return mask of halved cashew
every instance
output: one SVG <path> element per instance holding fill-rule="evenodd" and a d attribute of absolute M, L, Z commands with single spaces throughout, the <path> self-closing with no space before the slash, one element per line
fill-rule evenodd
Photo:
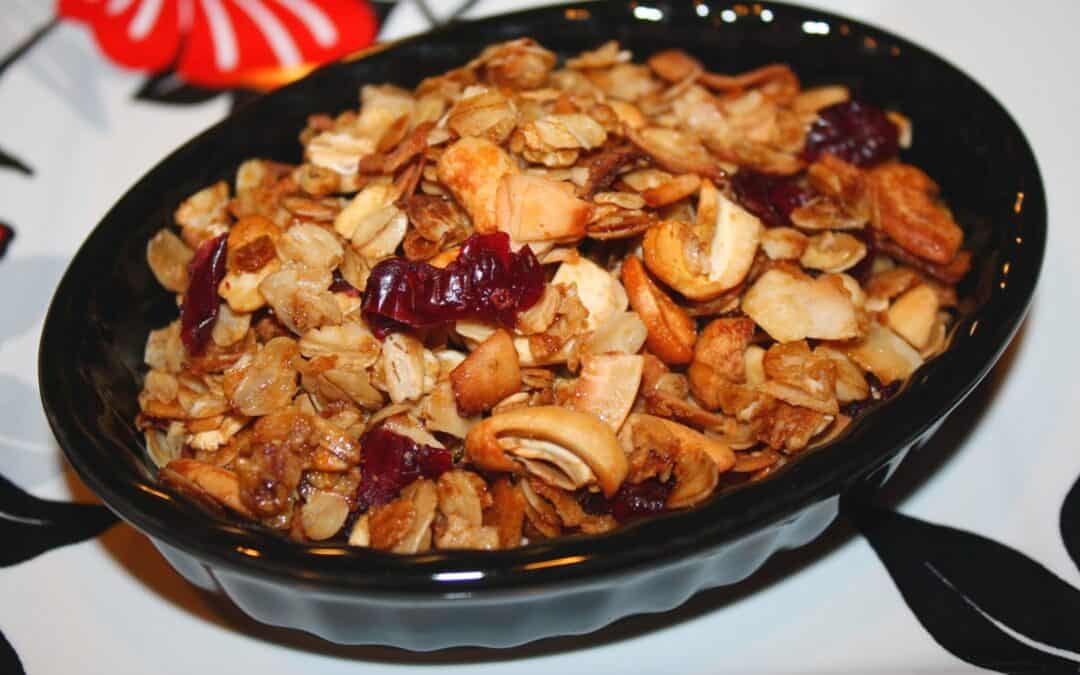
<path fill-rule="evenodd" d="M 300 509 L 301 525 L 307 538 L 316 541 L 328 539 L 336 534 L 344 525 L 349 513 L 348 501 L 344 496 L 330 491 L 317 489 L 310 494 Z"/>
<path fill-rule="evenodd" d="M 445 150 L 439 160 L 437 167 L 439 180 L 451 190 L 458 202 L 469 215 L 477 232 L 484 234 L 496 231 L 496 198 L 499 185 L 504 176 L 519 173 L 517 166 L 509 155 L 500 147 L 485 139 L 474 137 L 466 137 L 457 141 Z"/>
<path fill-rule="evenodd" d="M 840 347 L 848 357 L 873 374 L 884 384 L 907 378 L 923 363 L 922 356 L 903 339 L 887 327 L 875 321 L 871 321 L 865 337 Z"/>
<path fill-rule="evenodd" d="M 591 210 L 588 203 L 576 198 L 572 184 L 539 176 L 512 174 L 503 177 L 499 183 L 496 198 L 496 226 L 498 230 L 508 233 L 513 241 L 522 243 L 537 242 L 570 242 L 583 238 Z"/>
<path fill-rule="evenodd" d="M 667 501 L 667 508 L 685 508 L 701 502 L 712 494 L 718 482 L 719 474 L 729 470 L 735 466 L 735 454 L 729 446 L 681 424 L 653 415 L 635 413 L 628 418 L 619 435 L 620 444 L 630 457 L 631 469 L 642 479 L 656 475 L 666 479 L 666 474 L 674 476 L 675 486 Z"/>
<path fill-rule="evenodd" d="M 828 339 L 846 339 L 858 336 L 859 328 L 853 302 L 837 280 L 824 277 L 813 279 L 798 277 L 780 269 L 771 269 L 759 278 L 743 297 L 742 309 L 772 337 L 783 343 L 807 338 Z"/>
<path fill-rule="evenodd" d="M 190 459 L 183 458 L 170 461 L 161 471 L 160 480 L 179 488 L 190 491 L 194 489 L 197 494 L 205 495 L 237 512 L 249 517 L 255 517 L 240 498 L 239 479 L 235 473 L 227 469 Z"/>
<path fill-rule="evenodd" d="M 660 279 L 687 297 L 696 300 L 712 299 L 741 283 L 749 271 L 759 244 L 762 226 L 758 218 L 721 194 L 718 198 L 717 219 L 706 249 L 687 223 L 674 220 L 664 221 L 647 231 L 643 244 L 646 265 Z"/>
<path fill-rule="evenodd" d="M 646 343 L 650 351 L 666 363 L 680 364 L 689 362 L 693 356 L 693 347 L 697 337 L 695 323 L 691 317 L 652 282 L 637 256 L 628 256 L 622 265 L 622 278 L 628 292 L 630 304 L 648 329 Z"/>
<path fill-rule="evenodd" d="M 573 490 L 595 482 L 609 498 L 617 491 L 627 472 L 626 458 L 611 428 L 594 415 L 554 406 L 539 406 L 528 408 L 521 408 L 488 418 L 470 430 L 465 443 L 466 454 L 475 465 L 485 470 L 521 473 L 525 465 L 532 474 L 542 467 L 549 469 L 541 479 L 558 479 L 558 486 Z"/>
<path fill-rule="evenodd" d="M 588 312 L 585 323 L 585 330 L 590 331 L 595 330 L 613 316 L 626 310 L 628 305 L 627 292 L 619 281 L 610 273 L 584 256 L 580 256 L 575 260 L 562 262 L 551 283 L 565 286 L 576 285 L 578 297 Z"/>
<path fill-rule="evenodd" d="M 450 380 L 459 411 L 465 415 L 474 415 L 489 409 L 504 398 L 518 391 L 521 386 L 521 375 L 518 357 L 513 340 L 507 331 L 499 329 L 472 351 L 465 360 L 451 371 Z"/>
<path fill-rule="evenodd" d="M 928 345 L 936 320 L 939 307 L 938 296 L 931 287 L 925 284 L 920 284 L 900 295 L 889 308 L 887 314 L 887 322 L 890 328 L 906 340 L 917 349 L 923 349 Z"/>
<path fill-rule="evenodd" d="M 644 363 L 643 357 L 635 354 L 603 354 L 583 356 L 581 372 L 573 395 L 572 406 L 576 410 L 593 414 L 605 422 L 615 431 L 619 430 L 635 401 L 640 386 Z"/>

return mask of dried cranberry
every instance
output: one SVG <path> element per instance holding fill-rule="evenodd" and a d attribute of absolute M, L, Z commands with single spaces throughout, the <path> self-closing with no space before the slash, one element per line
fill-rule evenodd
<path fill-rule="evenodd" d="M 829 153 L 852 164 L 863 167 L 879 164 L 896 156 L 899 148 L 899 131 L 880 108 L 852 100 L 833 105 L 819 111 L 817 118 L 808 131 L 802 157 L 806 161 L 815 161 L 822 153 Z"/>
<path fill-rule="evenodd" d="M 15 235 L 14 229 L 5 223 L 0 222 L 0 259 L 5 255 L 8 248 Z"/>
<path fill-rule="evenodd" d="M 606 515 L 611 513 L 612 503 L 601 493 L 583 489 L 578 492 L 575 496 L 579 504 L 585 512 L 591 515 Z"/>
<path fill-rule="evenodd" d="M 394 499 L 401 489 L 421 477 L 434 479 L 452 468 L 452 456 L 448 449 L 419 444 L 405 436 L 398 434 L 383 427 L 379 427 L 366 433 L 360 441 L 363 456 L 360 466 L 362 474 L 357 496 L 359 508 L 365 510 L 373 506 L 384 504 Z"/>
<path fill-rule="evenodd" d="M 732 179 L 732 186 L 736 198 L 741 205 L 770 226 L 791 226 L 790 215 L 792 211 L 810 201 L 814 195 L 813 190 L 797 177 L 773 176 L 741 168 Z"/>
<path fill-rule="evenodd" d="M 226 251 L 227 235 L 223 234 L 202 244 L 188 265 L 189 283 L 181 310 L 181 338 L 188 352 L 193 355 L 201 354 L 209 338 L 219 309 L 218 288 L 226 271 Z"/>
<path fill-rule="evenodd" d="M 457 258 L 443 270 L 424 263 L 395 258 L 378 263 L 372 270 L 364 291 L 363 314 L 374 333 L 381 338 L 392 332 L 413 328 L 431 327 L 463 319 L 476 319 L 504 325 L 512 325 L 517 313 L 531 307 L 543 293 L 544 271 L 527 245 L 517 252 L 511 252 L 509 235 L 499 232 L 486 235 L 472 235 L 463 245 Z"/>
<path fill-rule="evenodd" d="M 359 297 L 360 293 L 359 289 L 355 288 L 351 283 L 346 280 L 337 268 L 333 272 L 332 282 L 328 290 L 335 293 L 342 293 L 354 297 Z"/>
<path fill-rule="evenodd" d="M 650 479 L 637 484 L 624 482 L 611 500 L 611 513 L 620 523 L 663 512 L 673 486 L 667 483 L 663 483 L 655 479 Z"/>

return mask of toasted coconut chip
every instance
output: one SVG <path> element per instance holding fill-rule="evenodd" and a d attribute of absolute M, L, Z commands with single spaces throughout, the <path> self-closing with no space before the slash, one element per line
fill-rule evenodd
<path fill-rule="evenodd" d="M 932 330 L 937 322 L 939 303 L 937 294 L 927 285 L 921 284 L 905 292 L 894 300 L 887 313 L 888 326 L 917 349 L 925 349 L 930 342 Z"/>
<path fill-rule="evenodd" d="M 161 285 L 171 292 L 182 293 L 186 291 L 188 284 L 188 264 L 194 255 L 194 251 L 168 229 L 161 229 L 150 240 L 147 245 L 147 261 L 155 277 Z"/>
<path fill-rule="evenodd" d="M 582 360 L 582 368 L 572 401 L 573 409 L 594 414 L 610 426 L 617 432 L 629 413 L 637 395 L 641 380 L 644 359 L 640 355 L 620 354 L 586 355 Z"/>
<path fill-rule="evenodd" d="M 508 175 L 503 177 L 498 187 L 496 199 L 496 228 L 509 234 L 514 242 L 526 243 L 535 242 L 569 242 L 582 238 L 585 234 L 585 227 L 590 215 L 590 206 L 574 196 L 573 186 L 567 183 L 529 175 Z"/>
<path fill-rule="evenodd" d="M 826 278 L 811 280 L 798 278 L 778 269 L 767 271 L 747 292 L 742 301 L 743 310 L 772 337 L 781 342 L 789 342 L 807 338 L 824 339 L 845 339 L 855 337 L 860 333 L 854 306 L 849 296 L 835 283 Z"/>
<path fill-rule="evenodd" d="M 890 329 L 872 320 L 864 338 L 851 343 L 838 346 L 847 356 L 877 377 L 879 381 L 886 385 L 909 377 L 923 362 L 922 357 L 905 341 Z"/>

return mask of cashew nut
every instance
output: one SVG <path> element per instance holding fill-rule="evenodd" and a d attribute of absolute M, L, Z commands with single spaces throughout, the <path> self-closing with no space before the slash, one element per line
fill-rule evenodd
<path fill-rule="evenodd" d="M 539 406 L 516 409 L 488 418 L 471 429 L 465 441 L 465 453 L 475 465 L 486 470 L 522 473 L 523 469 L 566 489 L 577 489 L 595 481 L 609 498 L 616 492 L 627 472 L 626 458 L 611 428 L 594 415 L 554 406 Z"/>

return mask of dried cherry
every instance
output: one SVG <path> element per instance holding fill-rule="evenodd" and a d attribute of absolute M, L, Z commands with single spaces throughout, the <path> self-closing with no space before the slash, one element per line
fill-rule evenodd
<path fill-rule="evenodd" d="M 357 499 L 360 510 L 387 503 L 395 498 L 401 489 L 421 477 L 433 479 L 452 468 L 453 462 L 451 453 L 448 449 L 419 444 L 407 437 L 381 426 L 364 434 L 360 440 L 362 455 L 360 466 L 362 474 L 357 494 Z"/>
<path fill-rule="evenodd" d="M 770 226 L 791 226 L 790 214 L 797 208 L 806 204 L 815 196 L 815 192 L 798 177 L 777 176 L 760 173 L 746 169 L 740 169 L 733 177 L 731 183 L 737 201 L 745 208 Z"/>
<path fill-rule="evenodd" d="M 818 116 L 808 132 L 802 156 L 804 160 L 812 162 L 825 152 L 857 166 L 867 167 L 882 163 L 896 156 L 899 149 L 899 131 L 880 108 L 853 100 L 826 107 L 818 112 Z"/>
<path fill-rule="evenodd" d="M 219 308 L 218 287 L 226 272 L 226 251 L 227 235 L 223 234 L 203 243 L 198 249 L 188 266 L 189 282 L 181 310 L 181 339 L 189 354 L 198 355 L 202 353 L 210 336 Z"/>
<path fill-rule="evenodd" d="M 475 234 L 465 241 L 457 258 L 443 270 L 425 263 L 393 258 L 380 262 L 372 269 L 364 291 L 363 315 L 375 335 L 382 338 L 390 333 L 407 329 L 431 327 L 464 319 L 476 319 L 507 326 L 512 325 L 518 313 L 532 306 L 542 295 L 545 281 L 543 269 L 527 245 L 517 252 L 511 251 L 509 236 L 504 232 L 483 235 Z"/>

